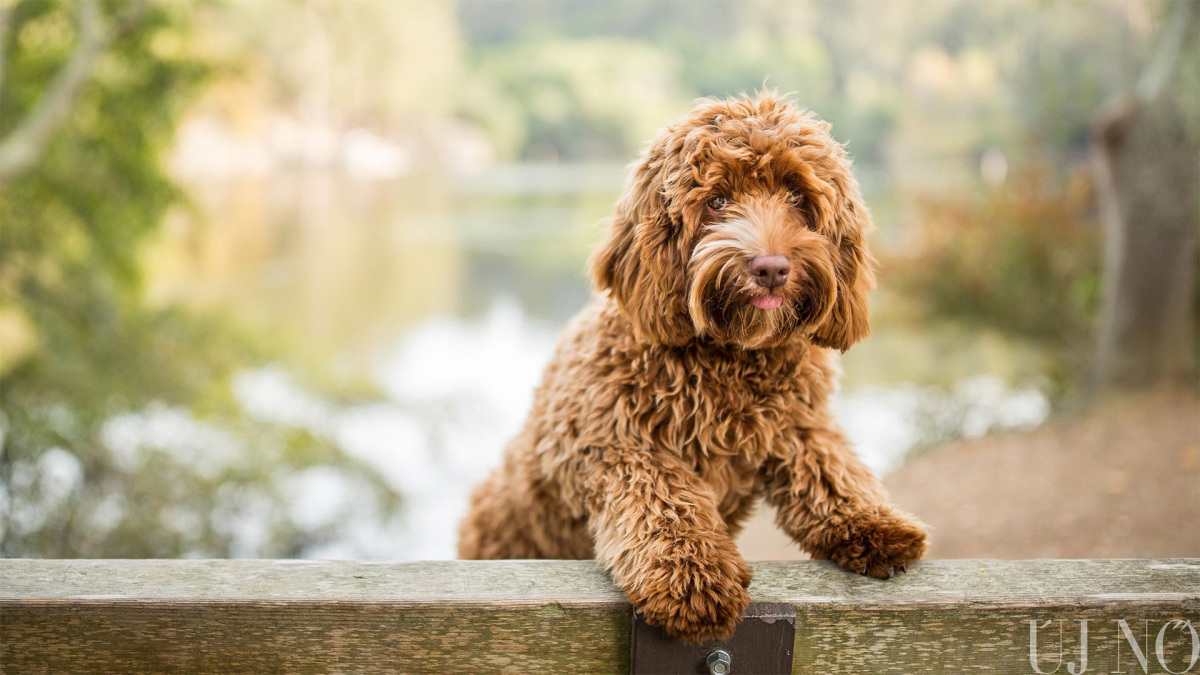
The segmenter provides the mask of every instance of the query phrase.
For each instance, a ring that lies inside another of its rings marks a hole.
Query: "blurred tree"
[[[46,143],[57,127],[70,113],[76,98],[91,75],[97,60],[111,36],[105,25],[96,0],[80,0],[78,11],[78,38],[67,61],[54,77],[38,102],[0,144],[0,182],[30,168],[40,157]],[[7,8],[0,8],[0,30],[2,30],[8,13]],[[0,85],[3,85],[3,58],[0,56]],[[139,5],[130,5],[139,10]]]
[[[266,509],[249,496],[276,491],[273,476],[329,460],[352,466],[330,444],[302,430],[257,423],[242,415],[228,387],[234,370],[269,353],[220,322],[172,309],[151,310],[143,304],[140,282],[140,246],[160,225],[167,210],[187,202],[163,169],[162,154],[171,142],[177,121],[200,87],[221,67],[198,49],[191,22],[196,6],[170,2],[26,1],[0,6],[0,387],[0,556],[294,555],[323,534],[294,524],[278,502]],[[260,542],[237,548],[237,522],[250,509],[265,529]],[[118,421],[140,418],[168,431],[121,441]],[[394,493],[363,471],[365,490],[375,490],[385,508],[395,503]],[[197,446],[196,456],[178,449]]]
[[[477,68],[460,93],[463,115],[505,142],[503,154],[517,154],[526,160],[577,160],[591,158],[624,159],[665,123],[688,108],[688,98],[678,87],[680,64],[676,58],[645,42],[608,38],[566,40],[537,37],[514,44],[491,48],[477,55]]]
[[[1194,0],[1173,3],[1159,36],[1157,50],[1149,60],[1134,92],[1121,99],[1096,123],[1094,165],[1106,226],[1106,273],[1096,377],[1101,386],[1143,386],[1171,379],[1195,385],[1197,360],[1197,268],[1200,249],[1200,109],[1200,13]]]
[[[600,111],[633,105],[650,96],[646,111],[666,103],[657,124],[683,112],[694,97],[736,95],[766,85],[796,94],[797,102],[828,119],[859,161],[873,164],[898,163],[909,169],[915,161],[964,156],[997,146],[1016,156],[1035,147],[1042,158],[1054,152],[1068,158],[1082,155],[1092,110],[1123,85],[1124,65],[1140,57],[1141,43],[1131,31],[1129,16],[1148,12],[1144,4],[1110,0],[1082,3],[859,2],[793,0],[627,3],[521,1],[493,2],[465,0],[459,4],[459,26],[471,49],[458,113],[484,126],[504,157],[517,158],[565,138],[563,159],[628,158],[645,139],[622,141],[637,134],[628,123],[623,133],[596,133],[609,123]],[[572,49],[593,68],[585,82],[563,75],[573,64],[561,62]],[[637,92],[606,88],[607,79],[622,77],[642,60]],[[572,103],[580,86],[597,93],[593,109]],[[549,114],[534,104],[533,93],[557,106]],[[596,54],[602,46],[617,52]],[[623,116],[640,119],[636,110]]]

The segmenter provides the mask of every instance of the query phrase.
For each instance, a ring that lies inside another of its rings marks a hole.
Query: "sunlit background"
[[[278,0],[208,2],[0,0],[0,554],[5,556],[166,557],[451,558],[469,490],[499,461],[506,440],[518,430],[560,328],[590,297],[583,265],[641,144],[700,98],[775,88],[829,121],[851,154],[875,222],[882,283],[872,298],[874,336],[847,353],[839,413],[862,458],[884,475],[896,499],[933,525],[934,555],[994,557],[1200,555],[1200,411],[1195,390],[1200,50],[1192,1],[615,2]],[[751,559],[798,555],[769,525],[769,513],[753,522],[740,544]],[[1173,232],[1174,262],[1140,252],[1115,232],[1132,222]],[[1182,326],[1168,335],[1124,335],[1149,296],[1168,306],[1148,324]],[[1166,273],[1123,295],[1116,258]],[[1184,186],[1138,187],[1139,162],[1172,167]],[[1105,143],[1114,124],[1151,151],[1139,155]],[[1184,205],[1172,215],[1126,213],[1139,199]]]

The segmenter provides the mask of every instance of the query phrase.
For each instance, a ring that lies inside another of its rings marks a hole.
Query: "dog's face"
[[[618,203],[608,236],[593,256],[590,267],[599,290],[609,290],[623,312],[647,340],[678,346],[700,338],[753,350],[776,346],[801,338],[822,346],[844,350],[868,333],[866,295],[875,281],[864,237],[870,220],[842,147],[830,136],[829,126],[769,93],[756,98],[705,103],[660,133],[634,168],[630,182]]]

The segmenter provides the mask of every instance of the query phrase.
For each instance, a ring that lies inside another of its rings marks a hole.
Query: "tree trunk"
[[[1197,363],[1197,267],[1200,254],[1200,131],[1195,129],[1196,93],[1181,86],[1180,68],[1154,63],[1146,70],[1160,78],[1154,91],[1144,88],[1096,125],[1093,156],[1096,180],[1106,231],[1106,252],[1104,302],[1101,315],[1096,380],[1102,388],[1138,388],[1168,381],[1195,383]],[[1165,57],[1190,69],[1197,24],[1188,11],[1178,44]]]

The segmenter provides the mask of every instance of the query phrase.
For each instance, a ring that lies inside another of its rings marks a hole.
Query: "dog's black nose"
[[[749,263],[749,271],[759,285],[769,289],[775,288],[784,284],[790,271],[790,265],[788,259],[783,255],[775,254],[773,255],[760,255],[753,258]]]

